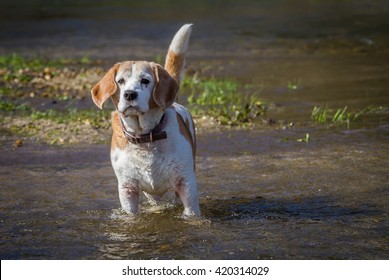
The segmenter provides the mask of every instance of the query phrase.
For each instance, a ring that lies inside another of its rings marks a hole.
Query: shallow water
[[[182,208],[168,205],[163,209],[157,209],[143,203],[141,214],[132,219],[120,211],[115,177],[109,161],[109,147],[105,145],[80,145],[69,147],[48,146],[25,140],[22,148],[12,148],[14,137],[0,132],[0,259],[318,259],[389,259],[389,253],[389,123],[387,113],[369,115],[347,127],[318,126],[310,124],[310,113],[314,105],[362,109],[370,105],[389,107],[388,31],[389,5],[387,1],[244,1],[230,1],[221,14],[213,12],[220,6],[199,1],[178,12],[180,7],[137,5],[128,17],[129,6],[118,0],[116,6],[105,5],[99,0],[94,7],[89,4],[60,6],[51,2],[43,7],[29,0],[31,7],[20,13],[13,13],[23,1],[1,5],[0,54],[15,52],[52,57],[88,55],[114,62],[128,56],[138,59],[163,55],[174,31],[184,22],[193,21],[195,25],[188,60],[188,68],[203,69],[204,74],[233,77],[242,82],[255,83],[261,90],[261,96],[273,105],[265,118],[297,123],[292,129],[280,129],[278,125],[252,130],[198,131],[197,175],[201,198],[202,221],[187,221],[181,218]],[[296,90],[287,89],[288,80],[299,84]],[[310,143],[298,142],[307,132],[310,136]]]
[[[200,136],[197,163],[197,175],[200,188],[201,206],[204,221],[186,221],[181,218],[182,207],[168,207],[162,210],[155,209],[144,203],[141,214],[135,218],[130,218],[120,210],[114,175],[108,159],[108,147],[103,145],[67,147],[60,148],[38,145],[31,145],[15,150],[3,148],[0,162],[1,194],[1,258],[90,259],[116,259],[120,258],[143,259],[313,259],[385,259],[389,257],[388,240],[389,221],[388,186],[388,126],[377,131],[365,130],[354,132],[344,131],[336,132],[318,129],[309,129],[313,139],[309,144],[294,141],[307,130],[281,130],[218,132]],[[280,140],[287,137],[291,139],[287,143]],[[11,142],[3,143],[5,147],[11,147]]]

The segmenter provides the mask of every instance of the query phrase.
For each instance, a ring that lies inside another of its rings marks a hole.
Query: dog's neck
[[[141,135],[150,133],[155,127],[157,127],[161,120],[164,113],[160,108],[154,108],[152,109],[151,109],[147,112],[141,115],[133,115],[125,117],[121,116],[120,116],[122,119],[126,130],[131,133],[137,135]]]

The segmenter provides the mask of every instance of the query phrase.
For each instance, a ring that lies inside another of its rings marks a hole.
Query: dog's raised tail
[[[165,68],[172,77],[173,77],[179,84],[183,76],[185,64],[185,57],[188,47],[189,40],[191,33],[193,24],[184,24],[178,31],[175,35],[170,45],[166,58],[165,64]]]

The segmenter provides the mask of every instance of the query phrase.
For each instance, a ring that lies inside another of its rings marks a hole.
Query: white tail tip
[[[187,50],[192,29],[193,24],[185,24],[178,30],[173,39],[170,45],[169,50],[170,50],[178,54],[185,53]]]

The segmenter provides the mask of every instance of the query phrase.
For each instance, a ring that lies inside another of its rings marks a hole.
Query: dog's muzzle
[[[126,99],[128,101],[133,101],[137,99],[138,95],[138,93],[136,91],[128,90],[126,91],[125,91],[123,96],[125,100]]]

